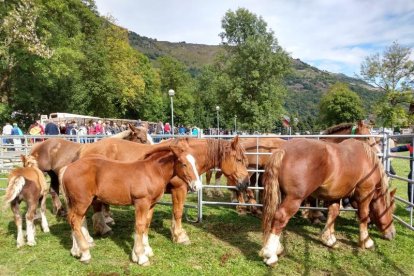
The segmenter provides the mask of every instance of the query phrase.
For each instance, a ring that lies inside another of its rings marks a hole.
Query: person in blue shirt
[[[14,150],[17,151],[21,151],[22,149],[22,142],[21,138],[13,138]],[[18,127],[17,123],[13,123],[13,127],[12,130],[11,135],[22,136],[23,134],[22,130]]]
[[[402,152],[409,151],[410,155],[410,158],[413,159],[413,144],[411,143],[409,144],[403,145],[391,148],[390,151],[393,152]],[[414,184],[407,182],[408,186],[408,201],[412,203],[414,203],[414,201],[412,195],[412,189]],[[407,178],[410,179],[412,179],[412,162],[410,159],[410,171]],[[407,206],[407,208],[405,209],[410,210],[411,208],[411,206]]]
[[[198,128],[197,127],[193,127],[192,131],[192,135],[197,136],[198,136]]]

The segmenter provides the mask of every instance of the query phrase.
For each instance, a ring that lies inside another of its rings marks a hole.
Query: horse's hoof
[[[49,227],[45,227],[44,229],[43,227],[43,232],[46,233],[50,233],[50,231]]]
[[[24,246],[26,244],[23,242],[21,243],[17,243],[17,248],[20,248]]]
[[[150,261],[148,261],[142,264],[139,264],[144,267],[150,266]]]
[[[81,260],[83,259],[79,260],[84,264],[90,264],[91,259]]]
[[[31,246],[35,246],[36,245],[36,241],[29,241],[28,240],[27,245]]]

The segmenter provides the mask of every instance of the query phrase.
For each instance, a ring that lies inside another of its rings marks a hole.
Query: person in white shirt
[[[6,123],[6,124],[3,128],[2,134],[5,135],[10,135],[12,134],[12,130],[13,128],[10,123]],[[3,138],[3,143],[7,145],[14,143],[12,142],[14,141],[10,138]],[[8,148],[7,146],[7,151],[13,150],[11,149],[13,148]]]

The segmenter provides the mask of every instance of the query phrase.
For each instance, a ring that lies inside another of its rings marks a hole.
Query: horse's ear
[[[21,161],[23,162],[23,166],[26,162],[26,156],[22,154],[21,154],[20,158],[21,156]]]
[[[359,127],[363,127],[364,125],[364,124],[363,120],[360,120],[357,122],[358,126]]]
[[[177,156],[177,157],[181,155],[184,151],[183,147],[179,145],[170,145],[170,149],[173,153],[173,154]]]
[[[237,148],[237,146],[239,142],[239,137],[237,134],[233,140],[231,144],[233,149],[236,150]]]
[[[135,126],[134,126],[129,123],[128,124],[129,129],[133,131],[133,133],[136,129]]]
[[[394,196],[396,192],[397,188],[393,188],[395,189],[391,190],[390,195],[391,197],[395,197]]]

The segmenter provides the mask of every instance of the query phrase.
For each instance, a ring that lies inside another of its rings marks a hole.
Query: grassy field
[[[233,208],[221,207],[205,207],[203,223],[183,223],[193,243],[187,246],[173,244],[170,238],[171,207],[157,205],[150,233],[150,242],[155,254],[151,259],[151,267],[141,267],[131,262],[130,255],[132,249],[134,217],[132,208],[112,208],[116,222],[111,236],[102,238],[95,237],[96,246],[91,250],[92,260],[88,265],[83,264],[69,254],[72,243],[70,237],[70,228],[64,219],[58,220],[48,211],[51,234],[43,234],[37,224],[37,245],[33,247],[25,246],[19,249],[15,246],[16,230],[10,209],[3,209],[0,214],[0,275],[414,275],[414,233],[396,222],[397,236],[393,241],[382,240],[378,231],[371,228],[370,233],[376,245],[374,250],[361,251],[357,246],[359,229],[354,213],[342,213],[337,222],[338,249],[330,249],[322,245],[319,239],[319,232],[323,229],[323,225],[312,225],[298,215],[290,221],[282,239],[285,247],[285,253],[274,268],[266,267],[258,253],[261,248],[261,228],[259,219],[249,215],[239,216]],[[405,177],[408,173],[408,161],[394,160],[393,164],[398,174]],[[399,195],[406,199],[406,183],[394,180],[391,186],[397,186]],[[396,214],[409,219],[403,204],[397,204]],[[190,209],[189,213],[195,217],[195,211]],[[88,222],[91,225],[90,216]]]

